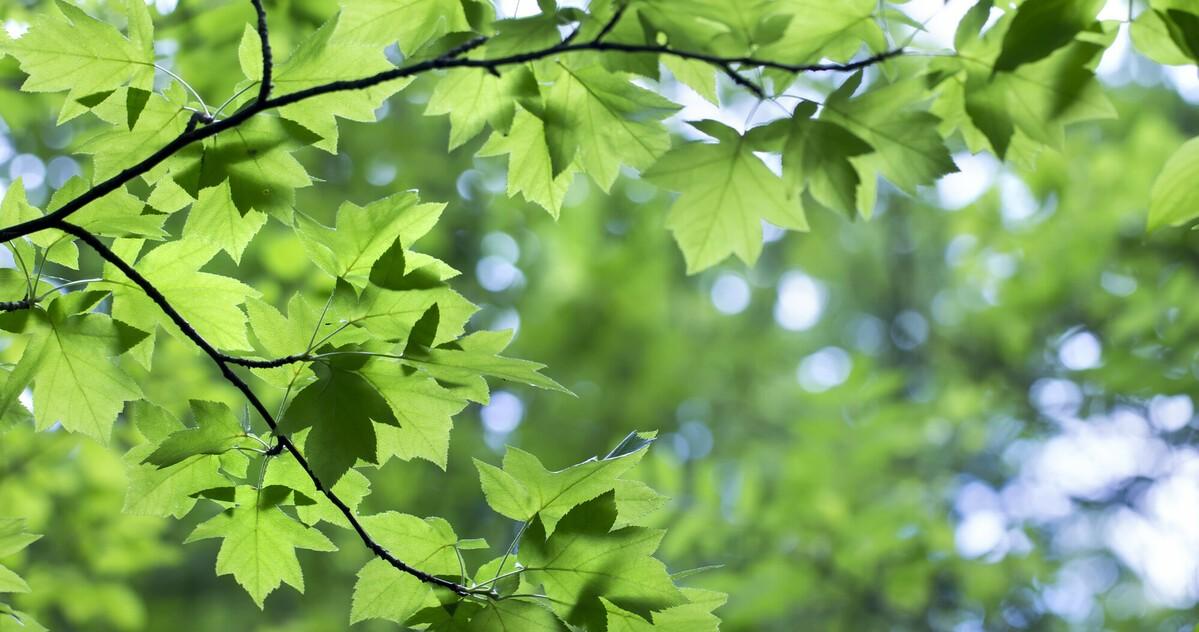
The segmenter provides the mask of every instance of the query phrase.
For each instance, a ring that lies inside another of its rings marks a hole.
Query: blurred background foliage
[[[454,287],[483,308],[472,324],[478,329],[517,329],[512,355],[539,361],[578,397],[507,386],[457,418],[447,473],[425,462],[392,462],[376,473],[364,510],[446,516],[464,536],[509,541],[515,525],[498,520],[484,504],[471,458],[497,462],[505,443],[528,449],[556,469],[606,451],[630,430],[657,428],[662,438],[635,475],[673,498],[655,519],[670,530],[661,553],[673,571],[716,565],[690,581],[732,595],[720,613],[728,630],[1190,630],[1199,598],[1199,470],[1193,403],[1199,395],[1199,311],[1187,307],[1199,292],[1199,244],[1193,231],[1144,232],[1149,185],[1170,152],[1199,128],[1192,95],[1118,46],[1104,75],[1120,118],[1074,128],[1063,151],[1044,151],[1022,169],[964,152],[954,156],[962,171],[914,199],[884,188],[873,221],[861,222],[817,210],[810,233],[771,240],[755,268],[731,262],[690,278],[663,223],[669,195],[633,178],[621,178],[608,197],[578,178],[559,221],[504,195],[503,161],[474,158],[480,139],[448,154],[446,120],[421,116],[431,87],[420,81],[390,100],[373,124],[342,124],[342,155],[309,151],[300,158],[325,184],[301,191],[296,206],[327,221],[343,199],[360,203],[409,187],[450,208],[421,248],[465,271]],[[0,437],[0,514],[23,516],[43,538],[12,562],[34,589],[14,602],[56,630],[342,630],[355,572],[367,554],[341,531],[339,555],[304,556],[307,594],[281,591],[261,613],[232,580],[213,576],[214,543],[178,545],[202,515],[175,522],[122,515],[121,425],[110,449],[77,435],[16,429]],[[11,59],[0,61],[0,188],[20,176],[36,203],[85,167],[70,152],[89,125],[82,119],[55,126],[56,97],[16,93],[20,74]],[[205,95],[228,94],[235,77],[233,51],[251,8],[239,0],[194,15],[192,3],[159,3],[162,54]],[[295,290],[324,291],[292,232],[270,224],[238,265],[222,257],[217,264],[280,304]],[[187,404],[175,394],[240,402],[193,349],[163,337],[154,374],[139,376],[150,399],[179,411]],[[270,2],[277,48],[326,17],[332,5],[319,0]],[[725,114],[734,120],[770,114],[728,91]],[[0,18],[18,22],[36,2],[5,0]]]

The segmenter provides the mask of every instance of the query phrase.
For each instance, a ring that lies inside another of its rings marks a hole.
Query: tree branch
[[[261,42],[262,74],[257,103],[263,103],[269,99],[271,87],[273,62],[268,29],[266,12],[261,0],[250,0],[257,15],[257,32]]]
[[[31,297],[27,297],[22,299],[14,301],[0,301],[0,312],[5,312],[16,311],[30,308],[35,304],[35,300]]]
[[[630,54],[658,54],[705,62],[729,75],[732,80],[759,95],[762,90],[735,71],[733,65],[753,66],[781,70],[792,73],[817,72],[849,72],[870,66],[903,54],[903,49],[894,49],[846,64],[789,64],[751,57],[722,57],[700,52],[679,50],[663,45],[618,43],[593,40],[577,44],[565,41],[545,49],[490,59],[465,58],[460,55],[484,43],[476,39],[438,57],[396,68],[359,79],[334,81],[272,98],[256,101],[224,119],[199,127],[194,116],[183,133],[147,158],[99,183],[53,212],[35,219],[0,229],[0,243],[53,227],[88,204],[99,199],[149,171],[185,147],[238,126],[256,114],[334,92],[365,89],[393,80],[417,75],[434,70],[458,68],[478,68],[494,72],[500,67],[540,60],[557,54],[586,51],[606,51]]]
[[[477,68],[496,73],[500,67],[526,63],[565,53],[588,51],[604,51],[627,54],[658,54],[705,62],[728,75],[733,81],[761,96],[761,88],[741,75],[734,66],[764,67],[794,73],[857,70],[902,54],[902,49],[888,51],[852,63],[795,65],[748,57],[722,57],[700,52],[679,50],[660,45],[603,42],[623,13],[620,8],[592,41],[573,43],[578,30],[559,43],[548,48],[490,59],[472,59],[463,56],[486,42],[486,38],[475,38],[433,59],[413,63],[359,79],[334,81],[273,98],[270,94],[273,61],[262,0],[251,0],[257,15],[263,56],[262,80],[257,99],[225,119],[215,120],[204,114],[194,112],[180,135],[141,161],[100,182],[51,213],[0,230],[0,244],[47,229],[59,229],[84,242],[136,284],[180,330],[216,364],[223,378],[239,390],[276,436],[277,442],[268,455],[289,451],[319,491],[342,513],[369,550],[398,570],[462,596],[481,595],[496,598],[493,590],[454,583],[407,565],[373,539],[358,520],[353,510],[319,479],[298,447],[286,436],[279,434],[277,421],[245,381],[231,367],[271,368],[313,359],[309,352],[265,361],[240,358],[221,353],[184,318],[155,285],[89,231],[65,220],[72,214],[143,175],[184,148],[238,126],[259,113],[335,92],[362,89],[435,70],[457,68]],[[34,299],[27,298],[20,301],[0,302],[0,312],[32,307]]]
[[[231,369],[225,355],[216,350],[173,306],[155,285],[107,246],[94,234],[79,226],[64,221],[56,221],[53,226],[83,241],[103,258],[117,268],[144,292],[177,327],[216,364],[225,380],[237,388],[275,434],[278,443],[271,451],[286,450],[294,457],[318,490],[336,507],[352,526],[368,549],[395,568],[424,582],[445,588],[461,596],[486,593],[430,574],[410,566],[393,555],[371,537],[360,522],[351,508],[320,480],[296,445],[287,437],[279,433],[277,421],[245,381]]]

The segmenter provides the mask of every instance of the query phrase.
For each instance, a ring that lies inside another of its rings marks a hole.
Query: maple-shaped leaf
[[[217,253],[217,245],[199,238],[174,241],[158,246],[140,258],[134,267],[151,282],[199,333],[217,347],[236,349],[248,349],[250,345],[246,336],[246,316],[239,307],[249,297],[258,296],[256,291],[233,278],[199,271]],[[110,265],[105,272],[115,282],[98,284],[102,287],[111,288],[114,296],[113,309],[114,317],[150,333],[159,323],[180,337],[181,332],[143,292]]]
[[[319,379],[300,391],[288,408],[279,428],[282,433],[291,434],[307,428],[312,428],[305,441],[305,453],[318,477],[327,485],[334,485],[359,459],[368,463],[378,463],[375,424],[399,425],[391,408],[375,386],[358,372],[367,360],[361,356],[339,356],[315,367]]]
[[[176,464],[162,468],[142,462],[157,447],[151,444],[134,447],[125,457],[129,486],[126,492],[123,511],[133,515],[170,516],[180,518],[190,512],[196,501],[194,495],[206,490],[228,486],[231,481],[220,473],[221,458],[211,455],[201,455],[188,458]]]
[[[426,233],[435,225],[445,205],[432,203],[421,204],[415,192],[402,192],[361,207],[346,201],[338,210],[334,227],[327,227],[302,215],[296,217],[297,232],[310,258],[324,271],[336,278],[343,278],[359,289],[367,286],[373,265],[397,240],[406,248]]]
[[[664,609],[651,613],[652,623],[640,615],[621,608],[610,601],[600,598],[606,611],[607,632],[718,632],[720,621],[712,612],[713,606],[723,603],[722,599],[707,602],[689,603]],[[684,594],[690,597],[691,593],[684,589]]]
[[[349,37],[335,37],[340,31],[337,25],[346,18],[344,13],[337,18],[326,22],[314,33],[304,40],[284,62],[276,66],[272,81],[276,95],[283,95],[330,82],[371,75],[394,67],[383,53],[384,46],[358,42]],[[411,78],[390,81],[367,88],[317,96],[280,108],[280,115],[299,124],[321,137],[314,145],[331,153],[336,153],[338,140],[337,118],[374,123],[376,111],[384,100],[410,83]],[[239,50],[239,60],[244,74],[254,82],[261,81],[262,60],[260,35],[250,25],[246,25]]]
[[[243,211],[254,209],[274,216],[290,224],[295,197],[295,189],[310,186],[313,181],[292,152],[304,144],[306,139],[296,137],[296,131],[285,126],[278,117],[258,115],[240,124],[235,132],[220,134],[184,148],[157,168],[152,174],[169,174],[193,197],[197,197],[201,189],[215,186],[228,179],[234,203]]]
[[[845,83],[826,100],[819,119],[841,125],[874,148],[874,154],[859,159],[859,165],[869,165],[871,172],[881,172],[889,181],[910,194],[915,194],[917,186],[933,184],[942,176],[958,170],[937,130],[939,119],[918,106],[926,91],[920,81],[910,80],[874,88],[855,98],[851,96],[862,78],[859,73]]]
[[[71,216],[71,222],[99,236],[112,237],[129,237],[153,239],[161,239],[167,236],[163,226],[167,216],[152,212],[146,212],[146,204],[124,188],[120,188],[90,203]],[[51,196],[48,209],[52,212],[88,190],[89,183],[79,176],[70,179]],[[63,236],[59,231],[52,230],[47,233]]]
[[[380,49],[397,42],[403,54],[410,55],[426,43],[451,32],[471,30],[461,0],[346,0],[341,3],[342,9],[336,32],[337,40]]]
[[[251,240],[267,221],[267,215],[252,209],[242,213],[234,203],[229,182],[225,181],[216,186],[200,190],[198,199],[192,206],[183,230],[184,237],[209,240],[230,255],[236,262],[240,262],[242,254]]]
[[[1027,0],[1020,5],[1004,36],[1002,49],[994,65],[995,72],[1010,71],[1024,64],[1038,61],[1071,42],[1077,34],[1093,22],[1105,4],[1103,0]]]
[[[347,529],[353,528],[341,511],[322,493],[317,490],[310,477],[290,453],[286,452],[272,459],[263,481],[263,486],[280,485],[290,489],[296,494],[312,501],[312,503],[298,503],[295,509],[297,515],[305,524],[314,525],[322,520]],[[359,505],[370,492],[370,480],[358,470],[350,469],[331,488],[333,493],[352,510],[356,511]]]
[[[679,106],[651,91],[638,87],[625,78],[609,72],[599,65],[579,65],[560,63],[561,74],[547,94],[545,105],[563,118],[569,145],[577,146],[579,167],[593,179],[603,191],[609,191],[623,164],[639,170],[649,166],[670,148],[670,137],[661,120],[678,110]]]
[[[259,299],[249,299],[246,304],[249,323],[255,349],[261,358],[270,359],[310,352],[312,347],[337,331],[338,323],[327,317],[328,313],[297,293],[288,301],[288,312],[285,316],[273,306]],[[282,389],[302,388],[316,378],[308,363],[297,362],[273,368],[257,368],[253,370],[257,376]]]
[[[0,51],[14,56],[28,76],[20,89],[33,92],[67,91],[68,103],[90,95],[116,89],[154,65],[152,50],[123,36],[115,27],[92,17],[73,4],[59,1],[54,6],[59,10],[36,14],[28,31],[18,38],[4,37],[0,40]],[[66,118],[80,111],[64,108]]]
[[[434,575],[455,575],[460,573],[460,566],[455,549],[458,539],[452,528],[445,520],[438,518],[422,519],[411,515],[393,512],[362,517],[363,526],[371,536],[392,554],[414,567]],[[382,559],[373,559],[360,570],[354,590],[350,619],[351,624],[368,619],[377,618],[402,623],[422,607],[439,605],[431,587],[409,574],[398,570]]]
[[[667,222],[686,259],[688,273],[694,273],[717,264],[731,253],[748,263],[754,263],[762,249],[762,219],[780,227],[796,230],[807,230],[808,224],[798,199],[789,199],[782,181],[753,153],[755,148],[749,139],[721,123],[705,120],[690,125],[716,139],[717,143],[691,142],[675,147],[643,174],[648,180],[681,194],[672,207]]]
[[[772,7],[780,15],[788,17],[786,28],[778,39],[765,45],[756,54],[762,58],[795,64],[816,62],[823,58],[845,62],[865,46],[872,52],[881,52],[886,46],[885,36],[876,19],[877,3],[872,0],[842,0],[835,2],[820,0],[781,0]]]
[[[508,156],[507,194],[513,196],[520,194],[527,200],[543,207],[554,217],[558,216],[567,191],[577,170],[577,165],[572,163],[556,169],[552,155],[553,145],[547,137],[547,129],[543,120],[523,109],[516,112],[509,130],[505,133],[495,130],[479,151],[478,156]]]
[[[195,418],[195,426],[173,433],[160,443],[157,447],[144,461],[162,468],[177,464],[193,456],[205,454],[219,455],[241,446],[249,444],[246,431],[229,407],[223,403],[192,400],[190,406]]]
[[[335,318],[354,329],[347,329],[344,333],[355,331],[384,342],[403,342],[407,340],[413,329],[425,314],[436,304],[439,315],[437,330],[432,345],[442,344],[460,336],[469,317],[477,311],[477,307],[442,282],[424,282],[430,280],[419,273],[415,275],[421,286],[410,289],[398,290],[382,289],[373,284],[366,287],[357,301],[343,299],[336,307]],[[341,292],[343,298],[353,292]],[[340,336],[333,340],[345,340]]]
[[[32,334],[29,343],[9,378],[6,388],[22,388],[32,380],[34,417],[38,429],[46,429],[59,422],[68,430],[85,434],[103,442],[107,442],[113,423],[127,401],[138,399],[143,395],[136,382],[116,364],[116,358],[145,338],[146,334],[102,314],[92,313],[79,315],[71,305],[73,300],[102,297],[97,292],[92,297],[67,295],[55,299],[45,310],[6,314],[0,326],[14,332]]]
[[[232,574],[237,582],[247,591],[258,606],[262,609],[266,597],[284,582],[303,594],[304,581],[296,550],[303,549],[328,552],[338,550],[319,530],[304,525],[284,513],[279,506],[280,496],[272,491],[279,488],[259,490],[249,486],[237,486],[234,506],[200,525],[187,537],[186,543],[213,538],[223,538],[217,557],[216,570],[218,576]]]
[[[139,162],[173,140],[183,132],[191,115],[186,109],[187,97],[185,90],[177,83],[173,83],[161,93],[151,93],[141,107],[135,123],[129,124],[130,113],[127,96],[132,89],[122,89],[91,109],[94,114],[109,125],[96,131],[81,142],[79,151],[93,156],[94,178],[101,180],[109,178],[129,166]]]
[[[474,401],[486,403],[488,399],[488,390],[483,377],[492,377],[554,391],[571,394],[569,390],[540,372],[544,365],[534,362],[498,355],[511,342],[512,334],[511,330],[499,331],[480,331],[434,347],[415,345],[410,340],[404,352],[403,362],[421,369],[444,384],[453,384],[462,388],[464,395]]]
[[[488,503],[496,512],[515,520],[527,521],[538,515],[544,534],[553,534],[560,520],[576,506],[611,491],[617,486],[619,477],[636,465],[645,454],[650,436],[631,435],[636,439],[626,446],[633,449],[620,449],[603,458],[593,458],[562,470],[552,471],[545,468],[536,456],[514,447],[507,448],[501,469],[475,459],[475,465],[479,471],[483,491]]]
[[[466,406],[466,400],[422,373],[417,372],[392,359],[373,358],[359,370],[363,379],[370,383],[384,398],[398,424],[376,426],[380,464],[393,455],[404,460],[423,458],[445,469],[448,455],[449,435],[452,425],[452,417]]]
[[[666,532],[637,526],[612,529],[617,514],[613,493],[609,492],[577,506],[563,517],[553,534],[548,536],[540,520],[533,520],[521,539],[519,554],[528,582],[542,585],[552,607],[569,623],[601,630],[607,618],[600,598],[642,615],[685,603],[686,599],[673,582],[664,565],[652,556]]]
[[[481,604],[464,604],[455,610],[453,622],[447,629],[467,632],[507,632],[517,630],[524,632],[566,632],[570,629],[554,612],[534,599],[526,597],[513,597],[500,600],[489,600]]]
[[[510,129],[515,112],[515,97],[526,79],[532,80],[530,74],[517,69],[497,77],[474,68],[450,70],[434,87],[425,111],[426,116],[448,115],[450,122],[449,148],[453,150],[473,138],[482,131],[486,122],[495,129],[505,132]]]
[[[806,189],[817,202],[831,209],[843,212],[852,218],[858,208],[860,177],[857,169],[850,159],[873,151],[873,147],[842,126],[832,122],[808,118],[815,109],[814,105],[804,104],[797,108],[792,117],[771,125],[771,129],[777,129],[784,140],[782,150],[782,173],[791,189],[790,195],[794,197]]]
[[[46,256],[48,260],[73,269],[77,268],[78,252],[73,240],[65,239],[62,231],[48,230],[39,232],[7,242],[5,246],[12,254],[18,267],[27,278],[35,278],[35,263],[40,256]],[[36,219],[44,215],[39,208],[29,203],[23,180],[18,177],[6,190],[0,203],[0,220],[6,227]]]

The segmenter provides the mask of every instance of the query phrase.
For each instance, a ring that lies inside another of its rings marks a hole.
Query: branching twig
[[[223,378],[237,389],[275,434],[278,442],[265,453],[272,456],[289,451],[317,488],[343,515],[369,550],[398,570],[464,597],[497,597],[493,589],[485,587],[507,575],[500,575],[478,587],[470,587],[438,577],[405,564],[372,538],[359,521],[353,510],[319,479],[298,447],[287,437],[279,433],[276,418],[232,367],[269,368],[315,359],[311,351],[266,361],[240,358],[220,352],[187,321],[154,284],[88,230],[66,221],[71,215],[148,172],[184,148],[238,126],[259,113],[335,92],[358,90],[435,70],[458,68],[479,68],[496,74],[500,67],[526,63],[565,53],[585,51],[665,55],[704,62],[727,74],[733,81],[760,96],[763,90],[738,72],[739,66],[777,69],[793,73],[857,70],[901,54],[901,49],[888,51],[852,63],[795,65],[750,57],[722,57],[700,52],[680,50],[661,45],[603,42],[622,15],[623,5],[592,40],[576,44],[577,29],[558,44],[539,50],[489,59],[471,59],[463,56],[486,42],[485,38],[474,38],[433,59],[415,62],[359,79],[333,81],[272,98],[270,94],[273,64],[263,0],[251,0],[257,15],[257,30],[262,44],[262,79],[257,100],[224,119],[215,120],[201,99],[205,112],[194,112],[179,135],[141,161],[100,182],[51,213],[0,230],[0,244],[47,229],[59,229],[85,243],[130,279],[182,332],[216,364]],[[0,303],[0,312],[31,308],[35,304],[32,287],[26,299]]]
[[[278,424],[274,417],[245,381],[234,372],[222,354],[218,351],[184,318],[155,285],[103,243],[97,236],[83,228],[67,222],[58,221],[52,226],[72,235],[89,246],[106,261],[112,264],[140,288],[147,296],[183,333],[190,340],[214,361],[225,380],[237,388],[276,435],[278,443],[270,452],[288,450],[316,487],[342,514],[352,526],[366,546],[377,556],[383,559],[396,569],[413,576],[424,582],[440,586],[462,596],[477,594],[471,588],[430,574],[410,566],[397,558],[370,536],[356,516],[353,510],[321,481],[297,446],[287,437],[278,433]]]
[[[366,89],[389,81],[421,74],[433,70],[459,68],[477,68],[493,71],[500,67],[525,63],[564,53],[584,51],[607,51],[625,53],[652,53],[706,62],[728,74],[735,82],[757,93],[762,90],[733,70],[732,65],[756,66],[796,73],[811,72],[854,71],[903,54],[903,49],[886,51],[855,62],[843,64],[814,64],[796,65],[749,57],[727,58],[700,52],[679,50],[660,45],[590,41],[576,44],[564,42],[548,48],[491,59],[475,59],[445,54],[436,58],[403,66],[358,79],[333,81],[254,103],[220,121],[201,121],[209,124],[199,127],[197,117],[193,116],[184,132],[160,149],[136,164],[99,183],[53,212],[26,222],[0,229],[0,243],[53,227],[90,203],[101,198],[147,172],[187,146],[238,126],[256,114],[334,92]]]

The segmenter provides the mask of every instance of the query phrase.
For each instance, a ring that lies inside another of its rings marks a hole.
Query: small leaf
[[[1194,186],[1199,179],[1199,137],[1186,142],[1169,158],[1154,183],[1150,193],[1148,224],[1148,229],[1153,230],[1168,225],[1183,225],[1199,216],[1199,187]]]
[[[161,468],[171,466],[193,456],[203,454],[220,455],[248,442],[247,434],[228,406],[222,403],[193,400],[189,403],[195,417],[196,427],[176,432],[165,439],[143,462],[151,463]]]

